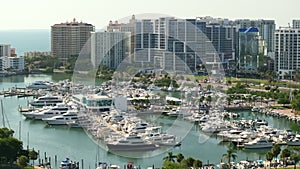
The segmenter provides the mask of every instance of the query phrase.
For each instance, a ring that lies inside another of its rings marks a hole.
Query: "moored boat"
[[[114,151],[141,151],[150,150],[154,150],[158,148],[158,146],[150,142],[144,140],[139,136],[138,136],[135,134],[129,134],[124,138],[107,144],[108,149]]]
[[[68,158],[67,158],[61,162],[59,168],[60,169],[79,169],[79,163],[71,160]]]
[[[62,98],[58,96],[46,95],[47,96],[43,96],[36,99],[33,102],[29,103],[33,106],[54,106],[59,103],[62,103],[63,102]]]
[[[247,149],[263,149],[272,148],[273,146],[273,142],[271,142],[264,138],[260,138],[256,139],[247,143],[244,144],[244,148]]]
[[[50,118],[43,118],[42,120],[46,122],[47,124],[52,125],[65,125],[69,122],[76,120],[78,120],[78,114],[77,114],[78,112],[74,110],[69,110],[68,112],[62,115],[55,116]]]

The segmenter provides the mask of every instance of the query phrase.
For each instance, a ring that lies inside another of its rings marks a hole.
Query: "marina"
[[[248,111],[228,112],[221,112],[211,110],[209,115],[204,111],[196,111],[190,108],[187,112],[184,107],[173,110],[181,113],[174,115],[170,113],[173,109],[165,115],[159,114],[133,114],[137,111],[133,111],[129,114],[123,112],[131,112],[130,107],[125,111],[116,110],[112,107],[109,107],[110,114],[102,113],[100,116],[95,110],[95,106],[87,105],[89,112],[88,116],[83,116],[69,121],[62,126],[50,125],[42,121],[30,120],[25,118],[23,114],[18,112],[18,105],[23,108],[34,99],[31,98],[6,97],[2,96],[7,114],[12,127],[16,133],[15,137],[20,138],[31,147],[47,152],[51,156],[57,155],[61,159],[67,156],[76,161],[85,160],[85,167],[93,167],[100,161],[104,161],[111,164],[117,164],[121,166],[129,161],[133,161],[145,168],[154,165],[161,166],[162,159],[166,154],[166,152],[171,150],[175,153],[181,152],[214,164],[218,164],[227,148],[227,143],[221,138],[228,138],[226,132],[232,135],[236,133],[242,133],[251,135],[256,131],[264,130],[271,134],[276,130],[278,137],[271,138],[274,140],[278,138],[291,129],[295,131],[298,125],[296,121],[292,121],[282,117],[271,116],[267,113],[261,113]],[[266,150],[262,149],[252,151],[254,142],[248,142],[240,147],[246,147],[238,151],[238,160],[252,159],[252,160],[264,158]],[[174,127],[174,123],[179,126],[191,124],[192,128],[185,138],[174,138],[173,133],[165,133],[170,127]],[[2,88],[8,89],[15,85],[20,86],[25,85],[26,81],[36,81],[40,79],[47,79],[51,81],[51,76],[42,76],[33,77],[28,77],[20,76],[25,81],[17,83],[2,83]],[[122,145],[127,145],[133,142],[147,147],[150,151],[141,152],[139,151],[123,151]],[[289,140],[281,140],[286,142],[281,144],[296,144],[300,141],[298,136],[287,133]],[[109,104],[110,97],[96,97],[104,103]],[[243,131],[238,131],[234,126],[244,124]],[[77,120],[80,121],[79,125],[85,129],[69,127],[78,125]],[[118,106],[122,108],[122,99],[118,99]],[[250,130],[253,123],[257,126],[255,130]],[[263,140],[258,140],[254,140],[263,145]],[[114,137],[108,137],[106,133],[110,133]],[[106,106],[102,112],[108,112]],[[51,118],[56,116],[51,117],[45,117],[45,121]],[[112,153],[106,149],[114,150]],[[266,124],[270,127],[263,128]],[[216,126],[216,128],[210,128],[210,126]],[[235,138],[236,141],[243,138]],[[175,147],[173,146],[181,144],[181,146]],[[91,101],[95,99],[91,97]],[[186,104],[184,100],[182,104]],[[245,130],[248,126],[249,130]],[[223,137],[219,135],[223,133]],[[115,141],[107,141],[113,139]],[[137,133],[137,135],[130,134]]]

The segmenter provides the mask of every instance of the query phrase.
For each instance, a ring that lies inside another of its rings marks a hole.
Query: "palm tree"
[[[295,72],[294,79],[297,83],[300,79],[300,70],[298,69],[297,69],[293,72]]]
[[[182,153],[178,153],[180,154],[177,154],[176,159],[179,164],[184,158],[183,154]]]
[[[168,155],[162,159],[165,161],[174,162],[175,162],[176,155],[175,157],[175,154],[174,156],[172,152],[168,152]]]
[[[266,160],[270,162],[270,165],[273,158],[273,153],[270,151],[268,151],[265,156]],[[271,164],[270,167],[271,169]]]
[[[297,164],[300,160],[300,155],[298,154],[292,154],[291,156],[291,160],[295,161],[294,162],[294,169],[296,169],[296,166]]]
[[[228,149],[226,154],[223,154],[223,160],[227,159],[228,160],[228,164],[230,167],[231,169],[231,160],[234,161],[235,161],[236,157],[237,159],[236,150],[234,149],[234,145],[231,143]]]
[[[272,147],[271,152],[273,155],[273,157],[278,158],[276,157],[280,154],[281,150],[280,146],[277,144],[276,144]]]
[[[280,156],[282,160],[284,165],[286,165],[286,161],[289,156],[290,158],[291,153],[289,149],[285,148],[286,149],[283,149],[280,155]]]

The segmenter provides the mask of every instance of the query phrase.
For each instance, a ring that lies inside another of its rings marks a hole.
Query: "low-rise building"
[[[112,107],[116,107],[114,108],[124,111],[128,110],[127,109],[127,99],[124,97],[110,97],[105,95],[93,94],[86,95],[80,94],[75,94],[77,95],[73,95],[72,99],[77,103],[83,107],[91,111],[98,112],[102,112],[111,110]]]
[[[13,57],[4,56],[0,58],[0,70],[6,70],[23,71],[24,69],[24,58],[23,56],[19,56]]]
[[[33,51],[29,51],[31,52],[26,52],[24,53],[24,57],[29,57],[44,56],[50,56],[53,54],[49,51],[50,52],[46,51],[48,52]]]

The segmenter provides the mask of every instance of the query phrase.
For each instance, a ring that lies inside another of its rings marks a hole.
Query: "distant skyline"
[[[88,0],[84,1],[80,0],[11,0],[9,1],[1,1],[1,5],[3,8],[1,9],[0,26],[0,30],[25,29],[50,29],[50,26],[56,23],[70,21],[74,18],[80,21],[86,22],[95,25],[97,29],[105,28],[110,20],[114,21],[134,14],[153,13],[159,13],[181,18],[194,18],[198,16],[211,16],[216,18],[241,19],[247,18],[252,19],[274,19],[277,26],[286,26],[290,23],[292,23],[292,19],[300,19],[300,13],[299,11],[300,1],[296,0],[277,1],[271,0],[253,0],[249,1],[237,0],[186,0],[182,1],[172,0],[150,0],[146,1],[142,0],[130,0],[126,1],[122,0],[107,1],[101,0]]]

